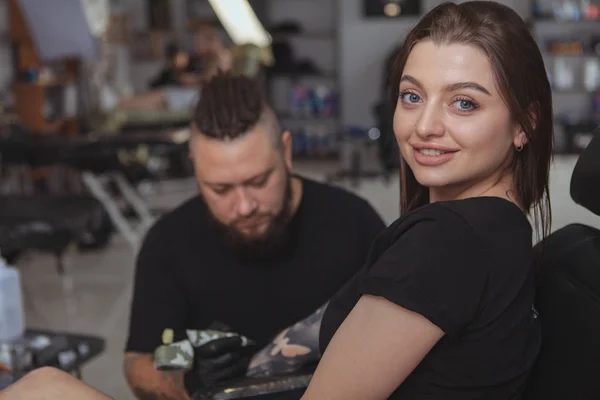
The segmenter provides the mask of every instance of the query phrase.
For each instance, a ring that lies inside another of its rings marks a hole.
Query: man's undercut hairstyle
[[[235,75],[229,72],[220,72],[203,85],[193,117],[193,124],[200,134],[219,140],[233,140],[246,134],[258,125],[262,125],[266,132],[271,135],[275,146],[279,147],[281,143],[281,131],[276,115],[267,103],[265,92],[260,80],[241,75]]]

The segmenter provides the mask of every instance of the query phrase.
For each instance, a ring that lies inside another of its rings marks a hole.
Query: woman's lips
[[[424,148],[426,147],[419,148],[413,147],[413,156],[416,162],[421,165],[426,166],[438,166],[443,164],[451,160],[458,151],[445,151],[434,148]]]

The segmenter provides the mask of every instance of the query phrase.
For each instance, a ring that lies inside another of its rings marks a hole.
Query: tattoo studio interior
[[[402,399],[600,399],[600,309],[600,0],[512,0],[447,2],[435,0],[0,0],[0,399],[225,400]]]

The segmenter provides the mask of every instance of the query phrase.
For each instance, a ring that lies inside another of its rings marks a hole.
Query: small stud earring
[[[524,146],[524,145],[522,142],[519,146],[515,146],[517,152],[519,152],[523,150]]]

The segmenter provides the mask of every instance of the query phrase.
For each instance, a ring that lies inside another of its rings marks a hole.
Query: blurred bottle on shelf
[[[299,117],[302,115],[303,100],[305,96],[304,92],[304,88],[301,86],[296,86],[292,88],[291,94],[290,111],[292,116]]]
[[[291,93],[291,114],[296,117],[333,117],[336,115],[337,101],[337,96],[335,92],[324,85],[307,86],[301,85],[297,85],[292,88]]]
[[[335,147],[334,132],[327,125],[312,123],[314,124],[309,124],[292,132],[293,137],[292,154],[297,157],[325,158],[336,153]]]
[[[305,133],[303,129],[297,129],[292,132],[292,153],[296,156],[304,154],[306,150],[306,137]]]
[[[560,21],[600,20],[600,3],[595,0],[562,0],[560,1],[553,1],[551,4],[551,16]],[[539,1],[534,3],[534,15],[547,14],[548,8],[547,2],[541,2]]]
[[[0,342],[8,341],[22,336],[25,329],[24,325],[25,320],[22,296],[21,281],[19,270],[7,264],[4,259],[0,256],[0,336]]]
[[[600,59],[590,58],[586,60],[584,66],[584,88],[588,91],[594,91],[600,89]]]
[[[581,0],[581,9],[583,14],[583,18],[590,20],[600,20],[600,3],[596,0]]]
[[[557,57],[555,61],[554,68],[554,87],[560,90],[568,90],[573,89],[575,82],[575,73],[573,65],[571,65],[570,60],[563,57]]]

